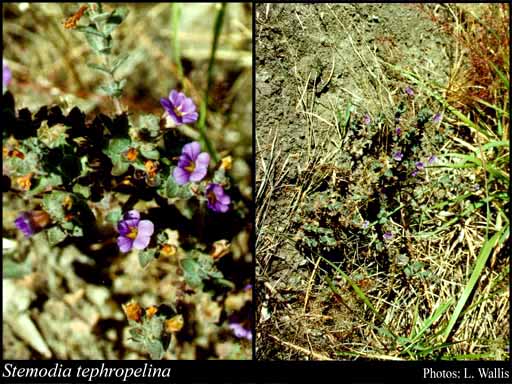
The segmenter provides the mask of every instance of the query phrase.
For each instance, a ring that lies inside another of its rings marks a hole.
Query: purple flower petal
[[[200,144],[195,141],[184,145],[182,152],[183,154],[188,156],[189,158],[194,160],[199,156],[200,152]]]
[[[172,104],[170,100],[165,98],[161,98],[160,101],[161,104],[164,109],[168,112],[172,111]]]
[[[183,119],[183,123],[187,124],[192,123],[196,121],[197,121],[198,117],[198,113],[197,112],[193,112],[188,114],[187,114],[183,116],[182,121]]]
[[[207,174],[210,157],[208,153],[202,152],[204,153],[199,154],[195,162],[195,167],[194,171],[190,174],[190,181],[197,182],[203,179],[206,175]]]
[[[149,236],[153,235],[154,229],[154,224],[149,220],[141,220],[138,225],[138,235]]]
[[[140,220],[140,213],[136,210],[131,210],[127,212],[126,212],[124,216],[125,221],[126,220],[130,220],[132,219],[136,220]]]
[[[130,219],[126,220],[123,220],[119,222],[118,227],[119,232],[128,230],[128,234],[131,230],[131,228],[137,228],[139,221],[139,219]]]
[[[175,90],[171,90],[168,99],[162,99],[160,100],[162,106],[173,120],[178,125],[186,124],[195,122],[198,118],[198,114],[196,111],[196,107],[192,99],[187,97],[182,93]]]
[[[189,98],[184,100],[183,101],[181,105],[182,105],[182,111],[185,115],[186,114],[192,113],[196,111],[196,107],[192,100]]]
[[[389,240],[393,238],[393,234],[391,232],[387,232],[383,234],[383,238],[386,240]]]
[[[429,164],[433,164],[437,159],[438,158],[434,155],[430,156],[428,160]]]
[[[142,250],[146,248],[149,244],[150,242],[151,236],[148,236],[142,235],[139,233],[133,242],[133,248],[140,250]]]
[[[198,155],[196,161],[196,167],[200,168],[199,167],[207,169],[208,166],[210,161],[210,156],[208,153],[204,152]]]
[[[403,158],[403,154],[399,151],[397,152],[395,152],[393,156],[393,159],[397,161],[401,161]]]
[[[121,236],[117,238],[117,243],[121,252],[125,253],[131,250],[133,245],[133,241],[127,237]]]
[[[12,79],[12,74],[10,69],[6,63],[4,61],[3,64],[3,79],[2,83],[4,88],[5,88],[8,86]]]
[[[207,173],[207,169],[205,168],[196,168],[190,175],[189,180],[193,182],[198,182],[200,181],[205,177]]]
[[[26,237],[30,237],[34,234],[34,230],[30,222],[30,218],[28,213],[24,212],[23,211],[15,220],[15,225]]]
[[[436,113],[433,117],[433,122],[437,123],[441,121],[441,115],[440,113]]]
[[[207,175],[210,158],[209,154],[205,152],[201,152],[200,144],[194,141],[185,145],[182,150],[182,154],[179,159],[177,168],[173,171],[173,175],[177,183],[181,185],[188,183],[190,181],[195,182],[199,182]]]
[[[370,125],[371,121],[371,119],[369,115],[370,114],[365,114],[365,116],[363,118],[363,124],[368,125]]]
[[[193,162],[193,160],[187,155],[184,154],[180,156],[178,163],[178,167],[183,168],[189,167]]]
[[[207,203],[208,208],[216,212],[221,212],[223,213],[228,211],[231,200],[229,196],[225,194],[222,185],[211,183],[206,187],[205,191],[208,202]]]
[[[117,229],[121,236],[125,236],[130,233],[131,230],[130,227],[125,221],[122,220],[118,222],[118,224]]]
[[[189,173],[183,169],[178,166],[178,167],[174,169],[173,174],[173,176],[177,184],[182,185],[187,184],[189,181],[190,173]]]
[[[424,168],[424,163],[422,162],[416,162],[415,164],[417,169],[419,170],[423,170]]]
[[[407,86],[404,91],[405,91],[406,94],[410,96],[414,96],[415,94],[411,87]]]
[[[173,89],[170,93],[169,95],[169,99],[171,103],[175,105],[179,104],[181,100],[180,97],[180,93]]]
[[[245,329],[241,324],[235,323],[230,323],[229,326],[237,338],[245,338],[249,340],[252,340],[252,334],[251,330]]]
[[[224,194],[217,197],[217,200],[219,204],[224,205],[227,207],[230,204],[231,200],[229,196]]]

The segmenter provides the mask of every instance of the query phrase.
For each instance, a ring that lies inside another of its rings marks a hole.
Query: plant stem
[[[219,37],[221,33],[224,15],[225,13],[226,3],[222,3],[220,8],[217,13],[214,26],[214,33],[210,58],[207,73],[207,86],[204,97],[201,103],[200,110],[200,117],[198,127],[200,132],[201,138],[212,157],[215,162],[219,162],[219,155],[213,147],[206,134],[206,129],[205,125],[209,93],[212,82],[213,69],[218,42]]]
[[[123,112],[122,106],[118,97],[114,96],[112,96],[113,103],[116,111],[116,114],[122,114]],[[110,72],[110,76],[112,83],[116,82],[114,75],[114,74],[111,70],[110,60],[109,60],[108,56],[105,56],[105,64],[108,69],[112,72]]]
[[[112,96],[112,98],[116,114],[122,114],[123,112],[122,106],[118,97],[116,97]],[[112,82],[116,81],[114,77],[114,75],[111,69],[110,61],[108,55],[105,55],[105,59],[104,61],[105,67],[109,69]],[[98,22],[95,21],[94,23],[98,31],[102,32],[102,29]],[[102,7],[101,3],[97,3],[98,11],[96,12],[101,13],[102,11]]]

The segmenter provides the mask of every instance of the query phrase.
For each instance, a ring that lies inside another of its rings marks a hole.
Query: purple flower
[[[478,191],[480,189],[480,185],[478,183],[473,185],[473,189],[474,191]]]
[[[205,191],[208,202],[207,203],[208,208],[216,212],[227,212],[229,208],[229,205],[231,201],[230,197],[224,193],[223,187],[219,184],[213,183],[209,183]]]
[[[433,164],[437,159],[438,158],[434,155],[433,155],[429,157],[428,162],[429,164]]]
[[[389,240],[393,238],[393,234],[392,233],[388,231],[389,232],[385,232],[383,235],[383,237],[385,240]]]
[[[424,168],[424,163],[420,161],[421,162],[416,162],[415,165],[418,170],[423,170]]]
[[[14,221],[15,225],[27,238],[38,232],[49,224],[51,220],[49,214],[42,210],[33,210],[35,211],[22,212]]]
[[[3,62],[3,81],[2,79],[3,88],[6,88],[9,84],[11,82],[12,76],[11,70],[5,62]]]
[[[401,161],[403,158],[403,154],[399,151],[398,151],[393,154],[393,159],[397,161]]]
[[[204,152],[200,153],[200,144],[197,142],[192,142],[185,145],[182,150],[182,154],[179,159],[178,166],[173,173],[174,178],[178,184],[183,185],[191,181],[196,182],[201,181],[206,176],[210,159],[209,153]]]
[[[414,177],[416,177],[418,173],[418,171],[414,170],[416,171],[413,171],[411,175]]]
[[[399,136],[401,135],[401,129],[402,128],[398,127],[396,129],[396,135]]]
[[[364,229],[367,229],[369,227],[369,223],[370,224],[368,220],[365,220],[362,225],[363,230]]]
[[[251,290],[253,287],[253,285],[249,283],[248,285],[247,283],[246,287],[245,285],[243,289],[245,291]]]
[[[415,94],[412,88],[408,86],[407,86],[404,91],[405,91],[406,94],[410,96],[414,96]]]
[[[169,95],[169,99],[163,98],[160,99],[160,103],[177,125],[187,124],[195,122],[198,118],[198,114],[196,111],[196,107],[191,98],[187,98],[183,93],[172,90]]]
[[[146,248],[149,244],[152,235],[154,231],[154,224],[149,220],[140,220],[140,213],[136,210],[131,210],[124,215],[123,219],[118,222],[118,230],[120,234],[117,240],[117,243],[121,252],[125,253],[129,251],[133,248],[141,250]]]
[[[371,119],[369,115],[370,114],[365,114],[365,116],[363,118],[363,124],[368,125],[370,125],[371,121]]]
[[[441,121],[441,115],[440,113],[436,113],[433,117],[432,120],[433,122],[438,123]]]
[[[230,322],[229,327],[237,338],[244,338],[250,341],[252,340],[252,331],[253,330],[244,328],[240,323],[231,323]]]
[[[15,220],[15,226],[27,237],[28,237],[32,236],[35,232],[33,226],[32,226],[29,214],[26,212],[22,212]]]

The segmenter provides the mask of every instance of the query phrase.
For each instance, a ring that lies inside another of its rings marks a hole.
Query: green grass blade
[[[443,335],[443,343],[445,343],[450,335],[456,323],[459,319],[460,315],[477,283],[491,253],[497,244],[499,239],[507,232],[509,231],[509,227],[507,226],[500,231],[494,234],[493,237],[485,242],[477,259],[472,273],[468,282],[461,296],[460,297]]]
[[[508,90],[510,87],[509,80],[505,74],[491,61],[487,61],[499,77],[504,85]]]
[[[441,318],[448,309],[453,303],[455,299],[450,299],[449,301],[439,306],[429,318],[427,318],[421,326],[418,332],[414,337],[410,345],[401,353],[405,353],[411,349],[413,349],[420,339],[423,334],[428,331],[433,324]]]

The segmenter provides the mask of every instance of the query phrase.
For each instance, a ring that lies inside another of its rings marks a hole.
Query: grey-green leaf
[[[75,29],[75,31],[77,31],[96,36],[103,39],[106,36],[99,31],[98,31],[95,25],[93,24],[88,25],[90,26],[77,26]]]
[[[111,69],[111,72],[114,73],[123,65],[130,56],[129,54],[124,54],[113,61]]]
[[[29,274],[32,272],[32,266],[30,260],[26,259],[23,263],[17,263],[10,259],[5,259],[4,257],[3,264],[3,278],[13,278],[15,279],[20,278]]]
[[[156,340],[152,341],[148,341],[146,344],[148,351],[152,360],[158,360],[162,358],[164,354],[164,349],[161,342],[162,341]]]
[[[49,244],[52,246],[58,244],[64,240],[67,236],[66,232],[61,229],[61,228],[57,226],[51,227],[53,228],[48,229],[47,233]]]
[[[110,12],[105,12],[97,14],[91,16],[90,20],[96,23],[101,23],[108,19],[111,14]]]
[[[116,224],[121,220],[122,216],[122,209],[118,207],[113,210],[106,216],[106,220],[114,225],[118,225]]]
[[[104,32],[106,35],[110,35],[119,24],[121,24],[128,14],[129,12],[127,8],[123,7],[122,8],[118,8],[114,10],[108,18],[105,23]]]
[[[87,66],[93,69],[95,69],[99,71],[103,72],[110,75],[112,74],[112,71],[110,70],[105,66],[92,63],[88,63]]]
[[[153,260],[154,260],[156,252],[156,249],[152,248],[154,249],[147,249],[139,252],[139,263],[143,268],[147,265]]]
[[[119,176],[123,174],[128,170],[129,166],[129,164],[121,159],[117,159],[117,161],[113,161],[113,167],[111,173],[114,176]]]

